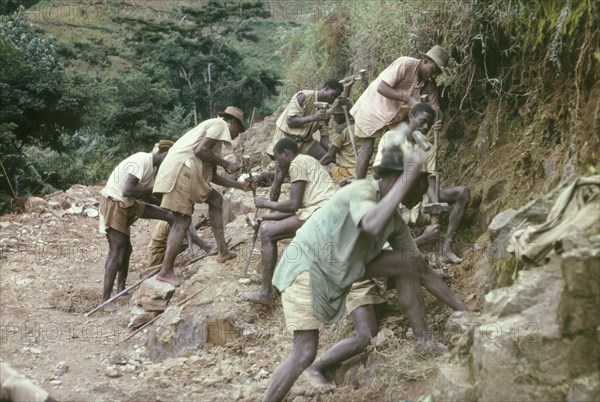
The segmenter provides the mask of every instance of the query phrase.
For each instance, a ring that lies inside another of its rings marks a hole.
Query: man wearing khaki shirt
[[[446,66],[449,58],[447,51],[440,46],[436,45],[426,53],[422,59],[417,59],[409,57],[400,57],[384,70],[369,86],[357,101],[350,112],[355,120],[355,136],[362,139],[362,145],[357,158],[356,175],[357,179],[365,178],[374,149],[375,140],[383,135],[389,128],[406,119],[411,108],[420,101],[420,95],[428,95],[430,103],[434,109],[439,110],[438,97],[435,79],[443,70]]]
[[[318,160],[324,156],[328,147],[327,125],[322,124],[328,119],[327,110],[317,108],[316,103],[321,102],[332,103],[343,92],[343,86],[337,79],[331,78],[326,81],[320,90],[303,90],[296,93],[291,99],[287,107],[279,117],[277,121],[275,130],[271,144],[267,148],[267,154],[274,160],[273,149],[278,141],[283,138],[290,138],[296,142],[300,153],[309,155]],[[271,187],[270,200],[275,201],[279,200],[281,186],[285,177],[276,164],[274,180]],[[317,141],[313,139],[313,134],[320,130],[321,140]]]
[[[265,305],[270,304],[272,289],[271,282],[277,260],[277,242],[283,239],[292,238],[296,232],[313,213],[317,210],[334,194],[335,190],[331,179],[326,171],[317,160],[307,155],[299,154],[297,142],[285,137],[276,143],[273,151],[278,165],[284,173],[289,173],[291,183],[289,200],[277,202],[258,197],[254,200],[257,208],[268,208],[275,211],[262,216],[260,220],[275,220],[275,223],[261,227],[262,283],[259,292],[248,292],[241,295],[244,300]]]
[[[342,185],[353,179],[356,175],[356,157],[354,148],[359,149],[360,145],[362,141],[356,138],[352,139],[355,128],[354,121],[350,117],[350,125],[348,126],[343,108],[350,109],[353,105],[352,101],[348,98],[340,97],[332,107],[331,113],[337,125],[335,132],[331,136],[329,148],[327,154],[319,162],[325,166],[335,183]]]
[[[216,113],[219,117],[204,121],[181,137],[174,145],[165,159],[156,178],[154,192],[163,194],[161,206],[173,212],[175,218],[168,236],[165,257],[157,279],[177,286],[181,286],[181,281],[173,272],[173,265],[184,236],[190,225],[195,203],[207,203],[209,207],[209,218],[218,249],[217,262],[223,262],[237,255],[229,251],[225,242],[222,215],[223,196],[211,187],[211,182],[221,186],[236,188],[249,192],[254,184],[249,181],[241,183],[216,174],[216,166],[222,166],[228,174],[232,174],[239,170],[238,165],[223,158],[224,148],[230,149],[232,140],[245,130],[242,110],[229,105],[224,112]]]

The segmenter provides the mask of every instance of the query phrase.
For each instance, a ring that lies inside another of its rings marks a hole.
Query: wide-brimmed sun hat
[[[243,115],[244,115],[242,110],[234,106],[229,106],[222,112],[217,112],[217,116],[221,117],[225,115],[228,115],[234,118],[238,121],[241,126],[242,129],[241,132],[247,131],[243,121],[244,117]]]
[[[447,50],[439,45],[435,45],[426,53],[421,53],[425,56],[432,60],[440,69],[443,72],[447,66],[450,56]]]

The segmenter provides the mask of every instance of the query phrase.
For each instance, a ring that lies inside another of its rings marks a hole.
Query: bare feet
[[[237,257],[237,254],[233,252],[229,251],[227,251],[227,252],[223,254],[219,254],[217,258],[217,262],[222,263],[230,259]]]
[[[212,256],[213,255],[217,255],[218,253],[218,247],[219,246],[215,245],[213,247],[208,250],[207,251],[208,255]]]
[[[118,311],[118,307],[113,303],[108,303],[108,304],[104,306],[102,310],[105,312],[114,312]]]
[[[240,295],[241,298],[245,301],[262,304],[264,305],[268,305],[272,302],[270,296],[262,294],[259,292],[245,292]]]
[[[443,250],[442,259],[442,261],[449,263],[456,264],[461,263],[462,259],[459,257],[448,248],[447,248]]]
[[[320,393],[325,393],[334,391],[336,389],[336,385],[327,381],[325,377],[317,370],[315,370],[312,366],[303,371],[308,381],[315,390]]]
[[[177,287],[181,286],[182,282],[182,280],[172,273],[165,275],[160,275],[160,274],[156,276],[157,280],[168,283],[176,287]]]

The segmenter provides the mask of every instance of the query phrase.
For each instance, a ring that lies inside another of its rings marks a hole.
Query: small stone
[[[29,285],[32,281],[32,280],[28,278],[23,278],[25,279],[20,279],[16,281],[16,285],[19,286],[25,286]]]
[[[206,378],[202,381],[202,385],[207,386],[211,386],[222,382],[221,378],[217,377],[208,377],[210,378]]]
[[[488,231],[492,240],[495,239],[500,231],[508,226],[512,223],[514,218],[517,214],[517,211],[511,208],[504,211],[495,216],[491,222],[488,227]]]
[[[31,348],[30,351],[31,353],[36,354],[40,354],[43,352],[39,349],[35,348]]]
[[[53,209],[59,209],[60,207],[60,202],[56,201],[48,201],[48,206]]]
[[[127,357],[126,357],[121,354],[114,354],[116,355],[112,355],[109,359],[109,361],[111,364],[115,364],[122,365],[127,364],[128,360]]]
[[[600,395],[600,378],[597,371],[595,374],[592,374],[586,377],[581,377],[574,380],[573,381],[567,395],[566,401],[569,402],[593,400],[597,400],[598,395]]]
[[[60,376],[69,371],[69,367],[65,361],[60,361],[57,365],[57,366],[55,370],[55,374],[56,376]]]
[[[141,306],[145,311],[150,311],[163,312],[167,306],[168,300],[158,299],[151,299],[149,296],[141,295],[137,300],[137,305]]]
[[[62,384],[62,381],[60,380],[55,379],[50,381],[50,384],[57,386]]]
[[[139,327],[155,318],[158,313],[152,312],[146,312],[142,307],[136,306],[131,309],[131,317],[128,326],[131,330]]]
[[[246,286],[251,284],[251,279],[249,278],[241,278],[240,277],[239,282],[241,285],[246,285]]]
[[[48,204],[44,199],[37,197],[30,197],[29,199],[28,197],[25,207],[25,209],[29,212],[43,213],[48,208]]]
[[[117,378],[121,376],[122,374],[118,372],[115,368],[111,367],[108,367],[105,372],[105,375],[110,378]]]

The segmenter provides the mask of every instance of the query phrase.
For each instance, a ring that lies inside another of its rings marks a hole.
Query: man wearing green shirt
[[[419,202],[427,187],[427,176],[422,171],[423,156],[419,151],[403,145],[402,151],[395,149],[387,153],[377,169],[380,180],[371,179],[359,180],[341,189],[306,222],[286,249],[275,272],[273,283],[282,293],[282,302],[288,330],[293,331],[294,345],[292,353],[274,372],[264,398],[265,402],[282,400],[300,375],[315,359],[318,346],[319,328],[323,323],[329,324],[337,321],[343,316],[346,295],[354,282],[362,279],[380,277],[394,277],[399,303],[405,308],[416,340],[426,350],[436,350],[441,347],[433,338],[426,323],[421,283],[435,296],[454,309],[467,308],[431,268],[419,262],[420,254],[406,225],[397,212],[398,204],[413,205]],[[387,240],[393,250],[381,250]]]

